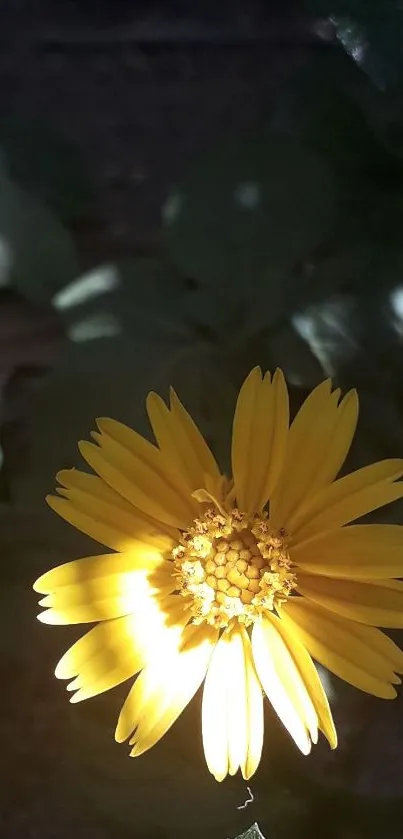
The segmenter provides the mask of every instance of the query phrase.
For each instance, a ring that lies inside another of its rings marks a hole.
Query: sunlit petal
[[[327,697],[317,671],[308,652],[299,639],[297,634],[287,618],[282,614],[281,619],[277,626],[297,667],[316,712],[320,728],[328,740],[332,749],[336,748],[337,744],[337,736]]]
[[[213,652],[209,665],[204,686],[202,705],[202,727],[203,745],[207,766],[218,782],[222,781],[229,772],[228,732],[227,690],[228,632],[222,635]]]
[[[52,569],[41,576],[34,584],[34,590],[43,594],[50,594],[58,589],[82,584],[83,586],[100,581],[103,588],[103,581],[117,575],[141,570],[151,571],[161,568],[169,570],[170,564],[165,561],[160,551],[144,542],[133,541],[131,549],[126,552],[105,554],[98,556],[91,556],[63,564]]]
[[[277,714],[301,751],[305,754],[309,754],[311,747],[311,738],[316,741],[318,719],[313,705],[293,659],[279,631],[276,617],[268,616],[255,623],[252,632],[252,648],[254,661],[258,675],[265,692]]]
[[[72,679],[67,689],[77,691],[71,698],[70,702],[78,702],[108,690],[136,673],[153,657],[159,653],[163,654],[165,644],[169,642],[171,632],[180,633],[183,625],[183,614],[177,610],[176,599],[167,597],[163,604],[150,597],[142,599],[141,605],[135,614],[101,622],[82,637],[66,652],[57,665],[55,674],[58,679]]]
[[[192,698],[199,687],[205,675],[211,654],[218,637],[218,631],[210,627],[193,625],[184,629],[183,633],[175,636],[171,645],[165,647],[164,655],[153,658],[139,676],[126,699],[120,715],[116,731],[116,739],[121,742],[131,736],[130,743],[132,747],[131,756],[138,756],[153,746],[168,730]]]

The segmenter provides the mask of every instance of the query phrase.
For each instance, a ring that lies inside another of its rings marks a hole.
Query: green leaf
[[[276,109],[275,119],[287,125],[300,142],[324,156],[336,170],[339,175],[350,177],[356,173],[365,174],[381,172],[391,166],[388,154],[376,132],[367,111],[368,103],[378,99],[370,83],[354,62],[343,50],[341,46],[334,46],[330,49],[314,52],[296,78],[292,77]]]
[[[221,305],[231,306],[234,302],[255,296],[266,309],[268,321],[272,320],[289,305],[294,283],[291,271],[318,246],[328,234],[336,215],[338,191],[331,173],[322,158],[287,137],[273,136],[264,131],[247,139],[231,138],[222,142],[199,159],[171,193],[163,209],[165,233],[170,254],[182,272],[206,285],[220,288]]]
[[[95,188],[87,165],[78,148],[46,123],[36,120],[27,120],[7,119],[0,124],[0,150],[4,168],[12,179],[31,192],[38,198],[48,204],[64,222],[71,222],[86,215],[94,202]]]
[[[78,273],[75,250],[69,234],[47,208],[11,181],[0,172],[0,251],[6,256],[7,266],[3,265],[2,282],[10,281],[28,298],[36,300],[49,300],[58,289],[73,279]]]

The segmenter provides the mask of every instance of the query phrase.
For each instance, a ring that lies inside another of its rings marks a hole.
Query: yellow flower
[[[289,427],[288,393],[281,370],[272,377],[254,368],[242,386],[235,411],[232,440],[232,480],[220,474],[216,460],[175,393],[171,391],[169,408],[155,392],[148,395],[147,408],[157,447],[129,428],[111,419],[98,419],[93,443],[81,442],[80,452],[97,475],[67,469],[59,473],[58,497],[48,497],[49,505],[66,520],[115,552],[70,562],[44,574],[33,587],[44,596],[40,621],[52,624],[94,623],[98,624],[74,644],[57,665],[56,677],[70,679],[71,702],[90,698],[138,674],[121,711],[115,735],[119,743],[129,738],[133,757],[144,753],[165,734],[203,683],[202,732],[207,765],[218,781],[240,769],[245,780],[251,777],[259,764],[263,738],[263,691],[302,752],[307,754],[321,729],[333,749],[338,744],[330,709],[312,658],[349,683],[380,698],[394,698],[403,668],[403,652],[376,627],[403,627],[403,583],[392,578],[403,577],[403,527],[391,525],[348,523],[403,496],[403,460],[390,458],[335,480],[348,452],[357,424],[358,400],[354,390],[342,398],[327,379],[312,392]]]

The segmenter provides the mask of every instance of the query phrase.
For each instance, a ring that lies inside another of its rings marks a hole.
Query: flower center
[[[179,593],[187,599],[187,606],[191,611],[194,623],[206,622],[217,627],[225,627],[234,617],[248,626],[264,611],[277,609],[296,586],[296,578],[291,569],[291,561],[287,548],[285,531],[274,532],[264,514],[249,517],[236,509],[224,514],[210,507],[203,517],[194,521],[193,526],[182,534],[181,543],[172,552]]]

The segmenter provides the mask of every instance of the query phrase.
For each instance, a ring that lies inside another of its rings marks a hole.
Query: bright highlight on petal
[[[350,523],[403,496],[403,459],[384,460],[337,479],[352,442],[358,418],[358,399],[354,390],[343,397],[328,379],[312,391],[289,426],[288,390],[280,370],[272,375],[254,367],[241,387],[234,415],[231,456],[233,477],[222,475],[205,439],[172,389],[168,406],[156,393],[150,393],[146,404],[156,446],[123,424],[110,419],[98,419],[92,442],[80,443],[80,451],[96,475],[71,469],[59,472],[57,494],[47,499],[50,506],[69,523],[113,551],[66,563],[43,574],[33,586],[42,595],[40,620],[46,624],[97,623],[64,654],[56,668],[55,677],[67,680],[72,704],[94,696],[134,677],[116,727],[116,741],[129,740],[132,757],[142,755],[163,737],[204,682],[202,701],[202,738],[207,765],[218,782],[240,770],[246,781],[257,771],[263,746],[263,694],[301,751],[307,755],[321,730],[333,749],[338,741],[331,712],[314,660],[357,688],[381,698],[393,699],[403,671],[403,651],[377,627],[403,628],[403,559],[403,526]]]
[[[327,697],[317,671],[307,650],[298,638],[298,635],[289,624],[286,618],[282,615],[282,620],[277,622],[277,628],[287,646],[289,652],[293,659],[308,692],[316,713],[319,727],[327,739],[332,749],[336,748],[337,744],[337,736]]]
[[[121,742],[131,736],[130,743],[132,747],[131,756],[137,756],[148,750],[162,737],[175,721],[192,698],[199,687],[205,675],[210,657],[219,633],[208,626],[188,626],[171,646],[166,646],[164,656],[157,655],[150,660],[134,684],[124,704],[119,718],[115,736],[117,741]]]
[[[203,696],[202,711],[202,729],[204,750],[208,767],[217,781],[222,781],[228,773],[233,776],[240,767],[243,776],[247,781],[254,773],[259,763],[263,744],[263,712],[262,693],[253,662],[249,638],[244,627],[238,626],[224,631],[214,651],[206,678]]]
[[[255,623],[252,633],[252,647],[254,660],[258,675],[266,694],[279,717],[301,751],[305,754],[309,754],[311,747],[311,741],[317,742],[318,730],[318,718],[312,701],[307,691],[300,672],[283,639],[278,627],[278,619],[268,614],[259,622]]]

